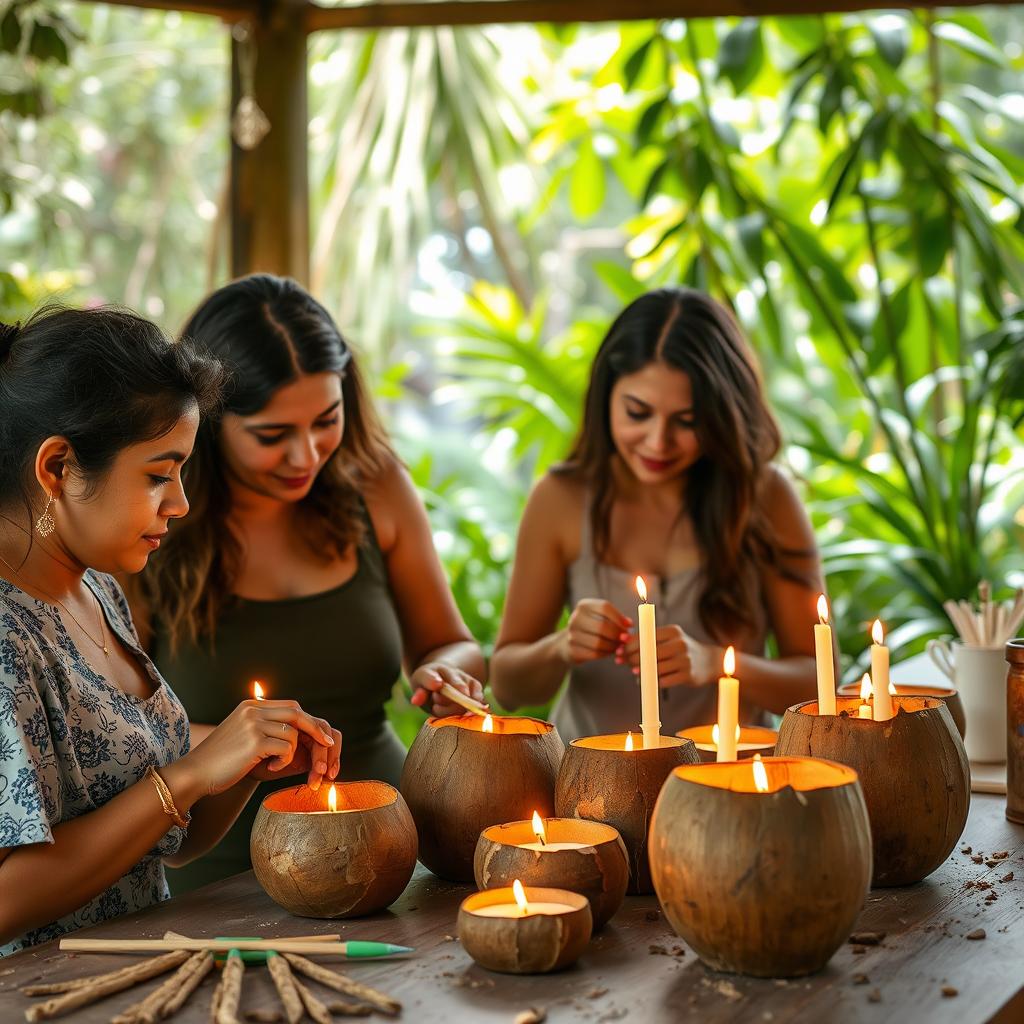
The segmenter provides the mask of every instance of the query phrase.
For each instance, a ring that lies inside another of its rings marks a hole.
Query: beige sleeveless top
[[[578,737],[638,730],[641,705],[639,684],[629,665],[617,665],[613,656],[575,666],[550,715],[565,743]],[[594,555],[588,501],[584,512],[579,557],[569,566],[567,602],[570,610],[583,598],[606,599],[636,623],[638,599],[635,590],[635,573],[599,562]],[[645,577],[651,601],[655,604],[657,626],[679,625],[688,636],[702,642],[713,642],[702,626],[696,607],[700,589],[700,569],[697,564],[668,577]],[[690,726],[713,723],[717,716],[717,682],[708,685],[662,687],[659,692],[663,736]],[[768,712],[742,699],[742,659],[740,663],[740,723],[746,725],[769,724]],[[763,614],[755,637],[737,649],[763,656],[766,628]]]

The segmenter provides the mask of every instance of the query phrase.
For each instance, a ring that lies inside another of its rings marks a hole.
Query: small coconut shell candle
[[[586,897],[568,890],[540,887],[524,887],[527,911],[524,915],[517,905],[512,887],[504,887],[476,893],[463,900],[458,915],[458,934],[462,947],[473,960],[487,969],[504,973],[521,974],[546,973],[566,967],[576,961],[590,940],[592,929],[590,904]]]
[[[626,749],[627,733],[582,738],[571,742],[566,750],[558,776],[555,792],[555,812],[560,817],[577,817],[606,823],[617,829],[626,847],[630,870],[629,893],[649,893],[653,891],[647,853],[648,828],[658,794],[671,771],[680,764],[697,763],[699,757],[692,741],[678,737],[661,736],[659,747],[644,749],[641,741],[635,742],[632,749]]]
[[[303,785],[281,790],[267,796],[257,812],[250,839],[251,860],[257,880],[275,902],[296,916],[323,918],[347,918],[372,913],[392,903],[404,890],[416,865],[417,839],[415,825],[405,801],[395,788],[377,780],[324,785],[317,793]],[[335,790],[337,812],[327,808],[330,789]]]
[[[776,731],[768,728],[753,726],[741,726],[739,738],[737,742],[737,758],[741,760],[750,758],[757,754],[763,757],[771,756],[774,752],[775,745],[778,735]],[[676,735],[694,742],[701,762],[712,762],[716,760],[717,745],[713,737],[714,725],[703,725],[680,730]]]
[[[951,687],[898,683],[894,683],[895,695],[904,696],[935,697],[944,701],[962,739],[964,738],[966,729],[966,719],[961,699],[957,690]],[[845,697],[858,697],[861,686],[860,682],[844,683],[837,689],[837,695]]]
[[[656,894],[672,927],[710,968],[762,977],[793,977],[818,971],[848,937],[867,894],[871,875],[871,843],[867,812],[855,771],[845,766],[807,758],[772,758],[759,761],[713,763],[678,767],[670,775],[657,802],[651,829],[650,857]],[[761,792],[754,775],[755,765],[764,769]]]
[[[961,836],[966,823],[970,798],[970,772],[965,749],[945,703],[937,697],[892,696],[894,717],[882,722],[858,717],[859,698],[837,697],[837,716],[818,716],[816,700],[796,705],[785,712],[776,749],[778,755],[808,755],[847,764],[857,772],[870,818],[874,856],[873,886],[902,886],[922,880],[944,862]]]
[[[625,847],[616,829],[600,822],[571,818],[549,818],[543,821],[544,843],[539,842],[532,821],[521,821],[492,826],[484,829],[478,840],[474,862],[475,880],[480,889],[509,886],[517,878],[525,885],[570,890],[587,897],[591,906],[594,931],[601,929],[620,907],[626,892],[629,876],[628,858]]]
[[[439,876],[453,881],[472,882],[474,875],[473,861],[478,838],[483,828],[503,822],[529,818],[536,809],[542,817],[554,817],[554,784],[564,747],[553,724],[528,717],[489,717],[493,732],[484,731],[487,720],[475,715],[430,718],[419,732],[408,753],[399,784],[419,831],[419,858],[425,866]]]

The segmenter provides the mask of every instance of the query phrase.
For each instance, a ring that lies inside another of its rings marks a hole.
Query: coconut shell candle
[[[890,690],[894,696],[927,697],[940,698],[946,705],[962,739],[965,735],[966,720],[962,703],[958,692],[955,688],[922,684],[890,683]],[[854,697],[859,694],[861,685],[858,681],[841,685],[837,692],[839,697]]]
[[[737,758],[741,760],[751,758],[757,753],[764,757],[773,755],[778,733],[772,729],[753,726],[740,726],[737,742]],[[717,725],[704,725],[689,728],[676,732],[677,736],[694,741],[701,762],[717,761]]]
[[[463,948],[478,964],[493,971],[518,974],[545,973],[563,968],[575,962],[590,940],[592,929],[591,909],[587,898],[577,893],[556,888],[524,887],[516,881],[512,887],[498,888],[476,893],[463,900],[458,915],[458,935]]]
[[[710,968],[764,977],[798,977],[821,969],[850,933],[867,894],[871,875],[871,842],[867,811],[855,771],[845,766],[812,758],[770,758],[759,761],[712,763],[676,768],[669,776],[657,802],[651,827],[650,856],[655,890],[671,926]]]
[[[591,906],[594,931],[600,929],[620,907],[628,885],[629,867],[626,849],[616,829],[600,822],[571,818],[549,818],[539,823],[543,839],[538,839],[537,825],[532,821],[521,821],[492,826],[483,830],[478,841],[474,863],[475,880],[480,889],[508,886],[517,878],[528,886],[567,889],[587,897]]]
[[[372,913],[392,903],[404,890],[416,865],[417,831],[403,797],[392,786],[375,780],[328,785],[315,792],[303,785],[277,791],[265,798],[255,818],[249,847],[255,877],[273,900],[297,917],[343,918]],[[331,810],[332,792],[337,810]]]
[[[408,752],[399,787],[408,804],[419,833],[419,858],[424,865],[442,878],[463,882],[473,881],[473,861],[479,834],[488,826],[512,820],[528,819],[536,809],[543,817],[554,817],[554,784],[564,747],[553,725],[533,718],[466,715],[432,718],[426,722]]]
[[[589,819],[611,825],[618,831],[626,848],[630,870],[629,892],[648,893],[653,891],[647,853],[648,828],[656,800],[665,780],[673,769],[681,764],[695,763],[700,759],[694,745],[689,739],[661,736],[658,748],[626,747],[630,737],[624,733],[577,739],[566,748],[555,790],[555,808],[557,816]]]
[[[777,755],[808,755],[847,764],[857,772],[870,818],[874,856],[874,886],[908,885],[926,877],[948,857],[965,828],[970,798],[969,767],[963,743],[944,702],[939,698],[891,695],[894,716],[884,722],[858,717],[859,699],[838,698],[836,717],[818,716],[815,700],[796,705],[785,712],[776,747]]]

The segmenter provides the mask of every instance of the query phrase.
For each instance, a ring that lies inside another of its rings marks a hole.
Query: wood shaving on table
[[[332,1017],[328,1008],[310,989],[297,979],[293,980],[306,1011],[316,1024],[332,1024]]]
[[[530,1008],[517,1014],[514,1020],[514,1024],[542,1024],[547,1018],[547,1012],[545,1008]]]

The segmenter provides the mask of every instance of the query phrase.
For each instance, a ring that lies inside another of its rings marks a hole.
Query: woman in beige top
[[[657,651],[663,734],[714,720],[724,647],[733,644],[740,655],[741,721],[752,724],[814,695],[813,623],[816,597],[824,588],[811,525],[791,485],[771,463],[780,448],[780,433],[765,398],[756,359],[729,312],[708,296],[686,289],[659,289],[636,299],[613,323],[594,359],[580,434],[567,460],[554,468],[535,486],[524,511],[507,602],[490,673],[494,697],[507,708],[550,701],[570,675],[551,717],[565,740],[638,728],[639,709],[635,576],[644,576],[657,608]],[[764,656],[767,634],[774,635],[777,657]],[[565,606],[570,612],[567,626],[557,628]]]

